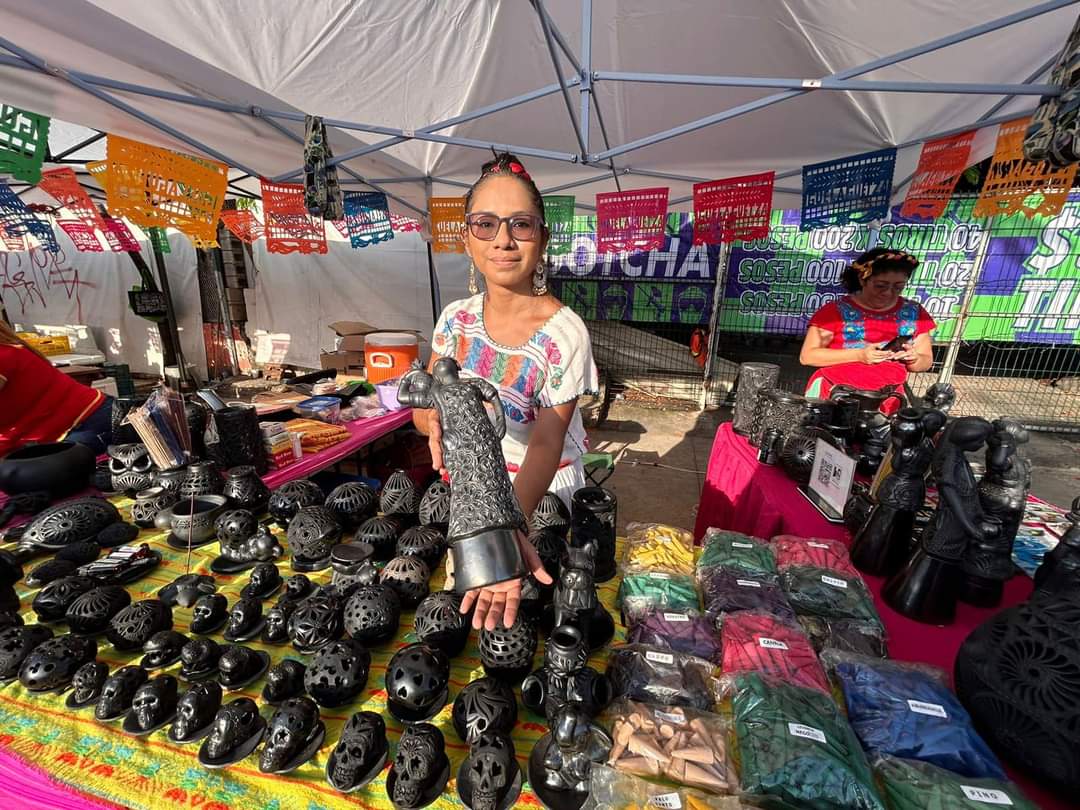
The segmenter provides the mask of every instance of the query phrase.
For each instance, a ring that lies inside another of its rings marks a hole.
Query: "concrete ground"
[[[612,403],[609,415],[603,426],[588,431],[593,450],[613,453],[617,457],[616,471],[604,485],[615,493],[618,500],[618,532],[623,534],[627,523],[655,521],[692,529],[714,434],[719,424],[731,418],[727,409],[693,412],[654,409],[621,400]],[[1025,452],[1032,461],[1032,493],[1049,502],[1067,508],[1080,493],[1080,439],[1061,434],[1033,433]]]

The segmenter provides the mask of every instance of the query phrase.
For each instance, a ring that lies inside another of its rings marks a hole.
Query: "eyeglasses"
[[[528,214],[516,214],[509,217],[499,217],[493,214],[479,213],[466,216],[466,222],[472,235],[476,238],[485,241],[493,241],[498,234],[503,223],[507,224],[508,231],[512,239],[516,241],[535,241],[539,236],[543,227],[543,222],[539,216]]]

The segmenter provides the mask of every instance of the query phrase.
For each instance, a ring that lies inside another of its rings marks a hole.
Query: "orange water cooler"
[[[409,370],[412,363],[418,359],[418,338],[415,334],[402,332],[380,332],[366,335],[364,345],[364,362],[367,381],[373,384],[400,377]]]

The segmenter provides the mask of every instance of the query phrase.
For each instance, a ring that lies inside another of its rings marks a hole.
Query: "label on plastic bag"
[[[736,579],[736,583],[738,586],[747,587],[760,588],[761,586],[760,582],[750,580]]]
[[[653,651],[646,651],[645,656],[646,660],[648,661],[670,665],[674,663],[674,657],[672,654]]]
[[[684,716],[675,713],[667,712],[658,709],[654,711],[654,717],[658,720],[678,725],[685,725],[686,721]]]
[[[947,719],[948,717],[947,713],[942,705],[909,699],[907,702],[911,711],[917,713]]]
[[[731,546],[734,548],[751,549],[755,548],[755,544],[736,541],[732,541]]]
[[[793,736],[813,740],[820,743],[826,743],[826,735],[820,730],[806,725],[790,722],[788,724],[789,733]]]
[[[831,586],[844,589],[847,589],[848,584],[845,580],[822,574],[821,577],[822,582]]]
[[[758,640],[759,646],[766,649],[770,649],[783,650],[787,651],[789,648],[787,644],[781,641],[775,639],[764,637],[760,637]]]
[[[974,786],[960,785],[960,788],[966,797],[971,800],[989,804],[1013,806],[1013,803],[1008,795],[1003,791]]]
[[[648,577],[654,579],[661,579],[665,580],[670,579],[670,574],[663,572],[649,572]]]
[[[674,793],[660,794],[649,798],[647,802],[647,806],[661,808],[668,810],[679,810],[683,807],[681,799],[678,793]]]
[[[666,622],[689,622],[689,618],[686,614],[680,613],[664,613],[663,616]]]
[[[828,549],[831,547],[825,543],[816,542],[812,541],[808,541],[806,545],[810,547],[824,549]]]

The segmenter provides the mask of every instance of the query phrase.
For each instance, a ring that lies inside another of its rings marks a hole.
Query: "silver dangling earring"
[[[533,278],[533,292],[535,296],[542,296],[548,293],[547,279],[546,281],[547,272],[546,267],[542,261],[537,263]]]
[[[475,295],[479,292],[478,283],[477,285],[475,265],[471,262],[468,273],[468,290],[471,295]]]

